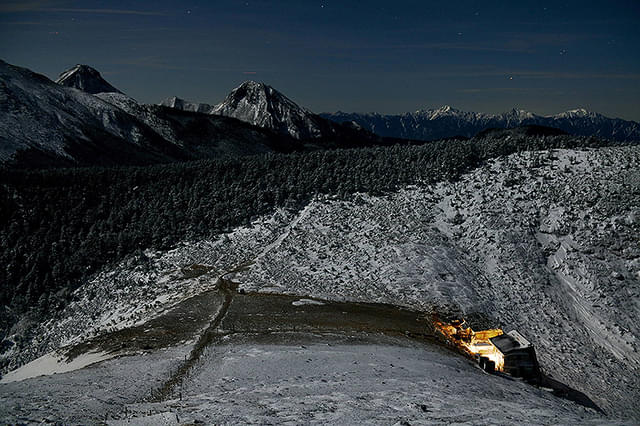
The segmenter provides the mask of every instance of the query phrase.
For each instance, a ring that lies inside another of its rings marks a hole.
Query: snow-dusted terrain
[[[0,167],[34,168],[85,165],[135,165],[249,155],[273,152],[288,152],[300,147],[299,141],[227,117],[184,112],[155,105],[145,105],[122,93],[106,82],[96,70],[84,65],[79,65],[63,73],[56,83],[29,70],[0,61],[0,163]]]
[[[211,114],[215,106],[210,105],[205,103],[201,103],[193,102],[182,99],[175,96],[173,96],[166,99],[160,103],[161,106],[165,106],[171,108],[187,111],[202,113],[207,114]]]
[[[520,329],[536,346],[544,371],[586,393],[607,411],[639,415],[633,401],[640,396],[640,341],[640,239],[640,150],[636,147],[596,150],[524,153],[496,161],[465,176],[460,182],[407,190],[382,198],[362,197],[350,202],[314,203],[303,212],[304,218],[274,247],[254,262],[251,267],[234,278],[250,289],[399,304],[425,310],[438,307],[485,319],[485,325]]]
[[[190,102],[176,97],[171,97],[163,101],[161,105],[181,110],[233,117],[257,126],[270,129],[280,133],[287,134],[296,139],[312,139],[322,136],[321,124],[316,121],[325,121],[307,110],[299,106],[294,102],[272,87],[258,82],[248,81],[237,87],[221,102],[215,105]]]
[[[274,335],[256,342],[244,337],[230,337],[209,350],[171,399],[161,402],[147,402],[162,376],[175,367],[185,352],[182,347],[149,355],[138,355],[115,359],[78,371],[0,385],[0,419],[11,422],[61,421],[67,424],[83,424],[103,421],[112,425],[137,424],[325,424],[332,421],[341,424],[452,424],[602,424],[605,420],[600,414],[521,382],[486,374],[468,361],[440,348],[415,342],[408,339],[369,335]],[[607,424],[624,424],[607,418]]]
[[[43,324],[28,348],[6,353],[14,367],[44,355],[54,349],[103,332],[142,323],[187,297],[211,288],[222,273],[246,290],[298,294],[302,301],[312,298],[390,303],[428,312],[458,313],[479,327],[499,326],[520,331],[535,345],[543,371],[585,393],[613,418],[640,419],[636,401],[640,396],[640,324],[640,147],[632,146],[592,150],[566,150],[523,153],[495,160],[453,182],[413,187],[382,197],[357,195],[348,201],[318,198],[300,212],[282,211],[212,241],[188,242],[168,252],[148,252],[142,257],[128,259],[77,290],[77,298],[58,316]],[[309,343],[321,363],[315,368],[301,358],[300,347],[250,341],[211,347],[185,384],[183,400],[137,406],[135,397],[122,402],[138,414],[173,418],[170,411],[191,420],[207,421],[206,413],[222,421],[270,421],[300,417],[317,422],[360,417],[385,423],[408,422],[532,423],[567,424],[606,420],[583,408],[526,385],[481,373],[466,361],[404,344],[374,341],[357,351],[350,340],[328,350],[322,339]],[[37,393],[54,377],[0,385],[0,395],[7,404],[19,403],[24,386]],[[270,376],[262,381],[264,387],[249,379],[259,371]],[[397,374],[387,363],[410,370],[411,374]],[[346,359],[374,366],[349,368]],[[484,406],[501,407],[478,414],[477,409]],[[87,369],[65,375],[72,381]],[[90,368],[108,368],[113,359]],[[286,365],[291,371],[278,370],[274,365]]]
[[[294,336],[271,336],[275,342],[247,342],[245,338],[230,338],[209,351],[181,389],[182,397],[157,404],[133,404],[128,407],[135,419],[109,422],[114,425],[136,423],[148,416],[168,415],[174,424],[198,421],[219,424],[328,424],[446,424],[457,423],[480,424],[544,424],[573,423],[598,424],[603,418],[594,412],[523,383],[485,374],[467,361],[436,347],[416,343],[406,339],[370,336],[348,337],[337,335],[314,335],[299,344],[287,343],[297,340]]]
[[[120,160],[126,157],[151,162],[166,161],[173,155],[187,157],[143,123],[116,106],[86,92],[54,83],[45,77],[28,70],[0,61],[0,166],[15,161],[19,156],[32,155],[36,157],[27,163],[31,166],[40,166],[52,163],[73,164],[78,162],[87,164],[106,164]]]

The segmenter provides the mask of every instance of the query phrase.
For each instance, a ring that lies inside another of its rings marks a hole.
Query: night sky
[[[520,107],[544,115],[582,107],[616,117],[640,121],[640,1],[400,1],[224,1],[96,1],[0,1],[0,59],[53,77],[78,62],[96,67],[116,87],[140,101],[156,103],[171,95],[215,104],[242,81],[250,79],[266,82],[315,112],[342,111],[398,113],[448,105],[465,110],[497,113]]]

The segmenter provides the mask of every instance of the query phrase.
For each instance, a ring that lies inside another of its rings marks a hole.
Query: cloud
[[[39,21],[14,21],[10,22],[4,22],[3,25],[7,25],[26,26],[37,26],[44,25],[49,26],[52,24]]]
[[[589,73],[587,72],[583,73],[577,72],[529,71],[512,71],[494,75],[510,75],[522,78],[539,79],[612,79],[635,80],[640,79],[640,74],[628,73]]]
[[[131,10],[127,9],[93,9],[71,8],[47,8],[39,10],[42,12],[65,13],[93,14],[105,14],[128,15],[155,16],[166,16],[166,13],[163,12],[151,11]]]
[[[41,0],[33,0],[31,1],[4,1],[0,3],[0,13],[12,13],[29,12],[40,11],[46,6],[57,5],[61,3],[56,2]]]
[[[169,63],[166,62],[161,58],[153,56],[149,56],[145,57],[139,57],[116,61],[110,63],[117,65],[122,65],[176,71],[222,72],[241,73],[256,73],[274,72],[274,69],[262,68],[257,68],[251,71],[246,71],[246,68],[234,67],[215,67],[192,65],[184,65]]]
[[[479,93],[494,93],[498,92],[503,93],[519,93],[524,92],[545,90],[549,90],[551,89],[531,88],[522,88],[512,87],[514,88],[506,87],[496,87],[494,88],[477,88],[457,89],[456,92],[461,93],[466,93],[470,94]]]
[[[104,14],[127,15],[152,16],[163,16],[167,14],[163,12],[127,9],[111,9],[105,8],[101,9],[85,8],[76,8],[60,7],[65,4],[59,1],[35,0],[29,1],[3,1],[0,5],[0,13],[20,13],[27,12],[50,13],[65,13],[88,14]]]

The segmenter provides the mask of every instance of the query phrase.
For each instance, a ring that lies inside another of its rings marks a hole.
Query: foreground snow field
[[[177,348],[143,356],[139,355],[109,360],[82,370],[0,385],[0,419],[11,423],[22,422],[61,421],[67,424],[106,422],[113,425],[132,424],[246,424],[355,423],[396,424],[602,424],[606,419],[593,411],[521,382],[485,374],[469,361],[443,349],[404,338],[367,334],[285,334],[232,336],[210,348],[175,393],[174,398],[163,402],[139,402],[151,397],[151,391],[180,360],[186,348]]]
[[[364,335],[347,336],[335,335],[278,335],[256,340],[252,337],[231,338],[211,349],[183,386],[182,397],[157,404],[138,404],[127,407],[136,416],[172,412],[177,423],[260,424],[292,424],[311,423],[362,424],[366,423],[387,424],[545,424],[602,422],[602,417],[592,411],[522,383],[486,374],[466,360],[431,345],[423,345],[407,339]],[[126,421],[113,421],[114,425],[137,423],[137,419]]]
[[[495,160],[454,182],[405,189],[382,198],[356,194],[350,202],[319,198],[297,213],[281,211],[213,241],[187,242],[169,252],[147,252],[100,274],[76,292],[77,298],[58,316],[41,325],[26,349],[4,353],[14,368],[64,345],[84,341],[87,337],[144,323],[186,298],[213,288],[218,277],[225,273],[244,289],[336,300],[389,303],[427,312],[436,311],[468,317],[477,328],[488,326],[519,330],[535,345],[544,372],[585,393],[608,413],[607,422],[615,418],[640,419],[640,409],[635,402],[640,398],[640,237],[640,150],[639,146],[580,151],[572,150],[524,153]],[[402,359],[391,363],[413,369],[413,380],[391,369],[381,369],[380,381],[369,377],[376,369],[359,370],[344,392],[323,382],[338,383],[342,376],[308,366],[297,367],[300,346],[253,342],[233,342],[209,350],[220,362],[204,362],[185,385],[182,402],[165,402],[134,408],[169,421],[171,410],[188,419],[199,419],[204,410],[225,421],[259,421],[300,415],[319,422],[360,416],[385,423],[427,421],[486,423],[481,416],[488,415],[489,423],[575,423],[599,418],[577,406],[520,383],[485,375],[461,359],[433,356],[433,349],[419,349],[405,343],[371,342],[371,347],[346,342],[341,349],[328,349],[322,339],[310,343],[318,358],[345,374],[349,356],[360,363],[382,365],[395,356]],[[28,404],[25,388],[45,392],[37,384],[66,377],[73,378],[133,357],[107,361],[84,370],[0,386],[0,396],[10,403]],[[265,384],[268,395],[248,380],[261,363],[273,372],[273,380]],[[290,365],[315,376],[288,377],[276,364]],[[426,385],[439,374],[434,363],[448,371],[436,392]],[[296,398],[316,407],[311,411],[292,403]],[[227,389],[225,393],[207,391],[202,384],[211,382],[214,390]],[[477,404],[500,408],[477,412]],[[490,390],[477,391],[474,379]],[[299,395],[290,393],[292,388],[303,389]],[[238,379],[224,384],[224,376]],[[428,413],[431,420],[416,417]],[[504,411],[515,412],[510,420]]]

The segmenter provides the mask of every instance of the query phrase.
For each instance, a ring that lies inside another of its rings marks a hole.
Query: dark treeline
[[[21,314],[28,311],[41,312],[59,309],[69,300],[72,291],[91,275],[106,265],[147,248],[167,249],[181,240],[208,238],[237,226],[250,223],[251,219],[270,212],[276,207],[301,208],[316,194],[330,194],[346,197],[355,192],[382,194],[407,184],[453,179],[488,159],[524,150],[601,146],[606,143],[593,139],[564,136],[522,137],[513,138],[487,138],[479,140],[433,142],[422,146],[400,146],[290,154],[282,154],[142,167],[66,169],[39,171],[0,171],[0,338]]]

